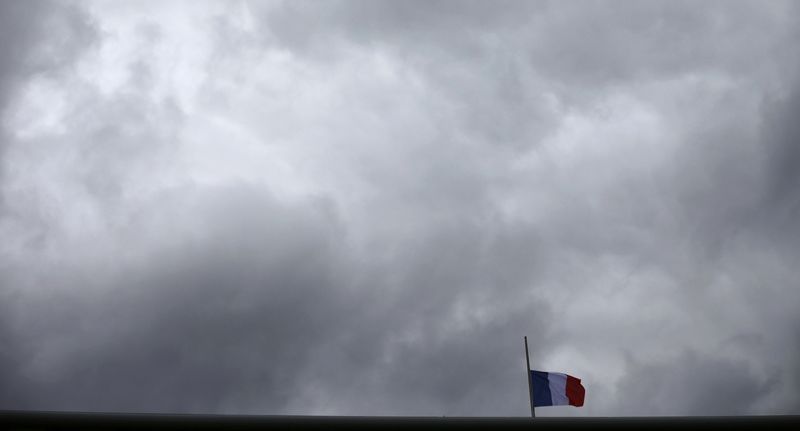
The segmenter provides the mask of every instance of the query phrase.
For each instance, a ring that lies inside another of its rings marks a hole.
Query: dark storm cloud
[[[57,294],[10,301],[11,310],[27,310],[25,315],[12,314],[16,323],[25,327],[24,338],[10,339],[18,344],[4,373],[8,391],[1,403],[7,408],[182,412],[305,413],[304,407],[291,402],[304,395],[349,414],[419,413],[490,414],[497,411],[511,414],[525,402],[512,394],[498,400],[484,392],[495,385],[509,385],[525,392],[519,378],[520,340],[512,335],[529,326],[543,326],[542,315],[534,320],[517,311],[484,323],[474,319],[469,302],[461,306],[467,320],[451,330],[440,327],[440,319],[476,290],[458,262],[480,260],[468,247],[458,247],[459,253],[450,252],[459,241],[457,232],[431,241],[428,251],[402,270],[414,279],[401,281],[404,289],[385,292],[386,276],[373,275],[360,286],[349,274],[358,271],[347,261],[341,228],[333,213],[314,203],[286,208],[256,189],[238,186],[217,190],[181,190],[160,200],[156,214],[138,214],[148,223],[130,234],[148,238],[176,220],[193,220],[190,232],[174,233],[160,246],[129,237],[123,250],[114,244],[110,257],[111,266],[98,273],[97,268],[69,267],[58,270],[58,281],[46,276],[42,283],[59,285]],[[441,253],[451,253],[453,268],[430,268],[429,259]],[[398,409],[393,397],[412,397]],[[388,274],[399,272],[393,266],[375,269]],[[331,401],[315,399],[339,392]],[[477,402],[484,406],[475,410],[466,406]],[[145,254],[125,259],[129,252]]]
[[[76,10],[68,6],[33,0],[29,1],[0,1],[0,120],[13,99],[17,95],[24,80],[33,73],[51,71],[69,61],[80,47],[90,40],[92,31],[81,14]],[[11,307],[8,300],[14,294],[9,292],[12,282],[7,272],[8,264],[0,258],[0,296],[3,300],[0,324],[0,366],[4,371],[0,373],[0,399],[7,400],[24,395],[29,389],[12,384],[14,370],[18,370],[25,360],[17,354],[22,346],[15,323],[9,316]],[[0,185],[4,184],[6,174],[5,151],[9,140],[4,121],[0,121]],[[49,31],[61,38],[57,43],[43,43],[43,31]],[[7,204],[4,190],[0,189],[0,217],[6,217]]]
[[[14,135],[9,150],[0,254],[0,406],[7,408],[290,414],[526,415],[521,336],[530,334],[535,367],[578,374],[588,387],[585,409],[545,411],[541,414],[734,414],[798,411],[796,259],[797,153],[795,59],[784,53],[796,43],[790,3],[720,2],[581,2],[294,2],[149,6],[130,37],[104,35],[94,51],[84,12],[113,32],[136,6],[98,3],[83,12],[67,7],[47,16],[66,17],[68,55],[43,63],[59,38],[3,29],[25,49],[3,47],[4,97],[44,74],[66,108],[57,126]],[[203,58],[196,28],[213,29],[211,55]],[[201,58],[186,70],[204,66],[196,84],[180,62],[185,56]],[[84,51],[94,67],[62,71]],[[296,178],[313,183],[312,192],[290,192]],[[222,7],[201,22],[193,12]],[[36,74],[20,65],[25,57],[39,65]],[[283,164],[295,168],[289,181],[279,176]],[[39,15],[2,3],[20,17]],[[26,131],[26,121],[14,120],[10,127]]]
[[[548,113],[542,108],[537,86],[528,79],[530,72],[524,52],[519,51],[515,37],[530,37],[524,30],[547,5],[543,3],[514,1],[490,3],[481,1],[443,2],[343,1],[321,5],[310,2],[287,3],[282,7],[263,11],[264,36],[268,41],[290,49],[315,61],[335,61],[344,48],[353,43],[361,49],[394,52],[431,81],[432,97],[442,97],[466,112],[454,126],[463,134],[495,141],[499,147],[520,148],[531,144],[520,140],[543,134],[550,127]]]
[[[345,58],[346,47],[394,53],[428,80],[432,94],[443,98],[461,111],[453,127],[473,139],[479,139],[498,150],[509,149],[517,151],[535,146],[556,127],[564,111],[581,108],[616,91],[625,91],[628,85],[715,73],[753,80],[757,86],[777,60],[784,61],[793,7],[781,3],[768,12],[752,1],[707,2],[700,8],[690,2],[617,1],[612,7],[606,2],[565,3],[516,1],[492,3],[478,1],[444,2],[345,1],[322,4],[300,1],[283,4],[279,7],[250,6],[264,17],[260,32],[268,41],[314,61],[334,61]],[[776,20],[787,23],[766,36],[762,28],[773,27]]]
[[[410,43],[417,49],[450,48],[462,43],[467,49],[488,31],[502,29],[502,25],[511,23],[520,24],[524,23],[529,13],[545,6],[531,2],[504,1],[491,4],[478,1],[467,1],[455,3],[444,1],[414,1],[405,2],[377,1],[336,1],[321,5],[306,1],[281,4],[277,7],[254,4],[250,6],[265,10],[266,32],[277,37],[278,41],[286,46],[302,50],[309,49],[320,55],[317,44],[329,49],[339,37],[367,45],[402,45]],[[293,22],[300,23],[302,27],[311,31],[303,31],[288,24]]]
[[[789,217],[796,216],[800,207],[800,125],[795,119],[800,112],[800,85],[793,87],[790,93],[771,103],[767,104],[764,117],[764,143],[766,147],[767,159],[770,169],[770,179],[767,185],[769,190],[768,195],[772,199],[767,203],[783,207]]]
[[[630,364],[625,378],[619,383],[618,392],[621,398],[626,398],[621,414],[635,416],[647,411],[649,415],[695,415],[718,416],[752,414],[750,410],[755,403],[775,386],[778,380],[774,377],[762,379],[754,375],[748,368],[747,364],[740,361],[699,357],[695,352],[685,352],[676,359],[662,363],[640,364],[636,363]]]
[[[436,413],[443,407],[433,402],[465,385],[475,385],[474,372],[486,377],[480,387],[511,384],[524,392],[515,361],[522,347],[509,329],[544,325],[534,306],[489,322],[475,321],[468,311],[488,299],[480,291],[488,284],[516,290],[536,266],[516,267],[520,237],[506,228],[488,233],[468,215],[443,221],[441,226],[422,225],[407,244],[375,243],[363,257],[353,256],[347,232],[327,204],[304,203],[296,207],[276,201],[258,187],[237,183],[224,188],[190,186],[160,194],[145,201],[131,201],[126,192],[156,179],[150,174],[175,160],[173,147],[186,114],[169,101],[148,100],[148,65],[132,60],[136,72],[122,91],[104,96],[78,79],[69,84],[80,90],[75,109],[65,118],[80,127],[68,134],[41,139],[31,145],[59,155],[65,141],[75,155],[64,158],[42,183],[55,181],[62,196],[85,204],[88,212],[77,226],[96,232],[71,237],[53,198],[44,194],[26,206],[17,194],[14,223],[39,239],[25,247],[22,258],[7,256],[9,351],[3,404],[8,408],[189,412],[308,413],[308,404],[350,414]],[[486,415],[497,409],[513,413],[512,399],[524,407],[524,400],[512,396],[498,399],[473,389],[444,405],[445,412],[475,414],[469,403],[484,398]],[[441,315],[452,315],[456,306],[468,319],[449,330],[440,328]],[[47,258],[47,249],[69,250],[67,261]],[[411,393],[420,401],[399,406],[393,398]],[[500,370],[493,360],[498,352],[509,352]],[[99,226],[95,226],[91,214],[101,214]],[[462,192],[463,205],[475,207]],[[22,293],[23,286],[44,291]],[[343,391],[348,397],[324,398]],[[436,164],[426,169],[435,176]],[[454,213],[446,204],[439,210]],[[505,298],[497,305],[505,310]]]
[[[323,216],[312,207],[284,208],[258,192],[240,187],[201,191],[183,190],[159,204],[158,214],[140,214],[155,225],[165,218],[194,219],[194,228],[161,246],[128,240],[126,249],[145,253],[143,261],[127,260],[125,250],[115,249],[112,267],[98,273],[91,268],[66,268],[59,273],[58,307],[51,304],[52,298],[31,301],[26,307],[35,315],[16,317],[30,328],[19,352],[21,361],[16,367],[4,368],[10,393],[2,400],[6,408],[41,408],[124,411],[213,411],[221,408],[254,411],[257,406],[279,414],[290,397],[314,345],[323,337],[353,324],[348,318],[362,301],[342,291],[336,244],[336,221]],[[139,226],[139,233],[162,226]]]
[[[436,74],[435,68],[464,65],[502,67],[508,64],[498,60],[520,59],[527,63],[520,73],[538,75],[555,82],[546,90],[573,94],[569,87],[578,89],[574,96],[588,97],[583,92],[600,92],[606,86],[646,79],[670,78],[689,73],[714,72],[745,74],[764,66],[757,61],[776,60],[774,56],[786,54],[783,37],[794,36],[784,28],[777,28],[765,36],[762,29],[777,21],[792,24],[792,4],[776,4],[766,11],[753,1],[711,1],[698,8],[693,2],[622,1],[611,4],[601,1],[561,4],[545,1],[509,1],[489,3],[478,1],[413,1],[403,2],[355,0],[318,4],[314,2],[288,2],[280,7],[252,7],[263,12],[266,25],[262,31],[277,43],[301,53],[326,58],[339,54],[341,43],[356,44],[368,48],[396,50],[420,67],[430,66],[429,73]],[[489,86],[507,81],[505,76],[495,74],[483,84]]]

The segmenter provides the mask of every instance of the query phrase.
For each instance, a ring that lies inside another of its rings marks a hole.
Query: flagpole
[[[532,383],[530,366],[529,359],[527,336],[524,337],[525,345],[526,360],[527,370],[527,378],[529,391],[529,399],[531,411],[531,417],[535,419],[535,411],[532,400]]]

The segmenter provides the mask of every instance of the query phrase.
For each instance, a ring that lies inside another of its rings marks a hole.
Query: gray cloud
[[[37,11],[42,5],[38,2],[29,2],[25,3],[15,2],[3,2],[0,6],[2,13],[0,19],[3,43],[0,47],[0,58],[3,58],[0,62],[0,100],[6,101],[6,94],[11,88],[12,80],[18,77],[26,52],[28,42],[35,27],[31,24],[37,15]]]
[[[798,408],[797,223],[796,55],[787,54],[797,42],[795,4],[642,2],[567,4],[551,2],[290,2],[266,3],[44,4],[39,11],[13,7],[19,22],[58,22],[63,32],[3,28],[16,43],[2,46],[1,92],[6,127],[0,257],[0,403],[1,408],[289,414],[527,415],[521,337],[529,334],[535,368],[579,375],[588,389],[584,409],[541,409],[540,415],[611,415],[796,413]]]
[[[0,45],[0,116],[3,113],[17,81],[24,72],[24,62],[28,43],[34,30],[33,21],[41,4],[37,2],[2,2],[0,6],[0,40],[4,41]],[[5,131],[0,126],[0,161],[3,161],[3,154],[6,143]]]
[[[196,192],[182,191],[170,204],[163,200],[159,212],[178,218],[192,217],[189,207],[198,212],[196,230],[206,223],[211,230],[206,239],[201,231],[187,232],[162,246],[130,240],[126,247],[137,253],[156,253],[127,259],[126,252],[111,244],[114,250],[108,260],[111,266],[103,272],[81,267],[64,269],[59,275],[62,291],[57,294],[64,307],[54,307],[49,297],[27,304],[34,316],[20,316],[32,329],[23,365],[8,371],[16,376],[12,387],[37,391],[30,398],[8,397],[3,402],[10,407],[164,411],[208,411],[238,399],[249,403],[258,401],[279,412],[288,394],[282,394],[280,389],[292,386],[304,359],[306,344],[293,344],[296,336],[313,342],[324,327],[348,314],[357,303],[340,291],[334,244],[335,224],[302,207],[297,209],[280,208],[261,193],[240,189]],[[240,207],[246,209],[238,220],[229,218],[227,211]],[[257,221],[269,221],[268,231],[252,231]]]
[[[86,15],[79,9],[68,3],[63,3],[34,0],[27,2],[3,1],[0,5],[0,83],[0,116],[21,91],[28,77],[45,74],[57,74],[70,65],[80,52],[93,42],[95,35],[94,30]],[[9,138],[3,124],[0,128],[0,161]],[[4,173],[0,169],[0,181]]]
[[[63,3],[34,0],[27,2],[4,1],[0,6],[0,30],[3,42],[0,46],[0,98],[5,104],[19,82],[26,77],[38,73],[48,73],[72,61],[79,51],[92,42],[94,31],[85,14],[68,3]]]
[[[645,412],[649,415],[706,415],[719,416],[743,414],[753,414],[750,410],[755,402],[766,393],[777,383],[775,378],[762,381],[749,371],[747,365],[741,362],[714,358],[702,358],[691,352],[684,352],[676,361],[658,364],[631,364],[625,378],[620,382],[618,392],[620,397],[627,399],[622,414],[637,416]]]
[[[796,86],[791,93],[767,105],[764,120],[764,140],[766,148],[767,163],[770,168],[770,178],[767,185],[769,191],[766,195],[771,198],[767,204],[777,205],[785,208],[786,216],[796,215],[798,210],[798,190],[800,190],[800,176],[797,169],[800,165],[800,126],[792,119],[793,113],[800,111],[800,96]]]

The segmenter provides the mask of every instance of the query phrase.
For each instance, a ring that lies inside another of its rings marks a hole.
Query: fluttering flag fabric
[[[581,380],[572,376],[562,373],[557,373],[531,370],[531,381],[532,401],[534,407],[569,405],[579,407],[584,405],[585,389],[580,382]]]

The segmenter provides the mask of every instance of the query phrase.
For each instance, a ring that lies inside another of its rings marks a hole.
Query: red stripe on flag
[[[581,380],[571,376],[567,375],[566,386],[566,395],[569,400],[569,404],[573,406],[579,407],[583,406],[584,402],[585,393],[585,389],[580,382]]]

